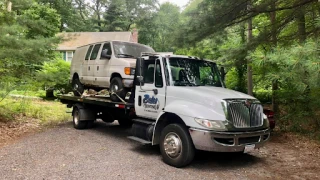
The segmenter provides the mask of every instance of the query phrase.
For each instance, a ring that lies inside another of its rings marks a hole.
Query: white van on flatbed
[[[119,92],[119,96],[123,98],[129,90],[129,86],[132,84],[135,67],[136,58],[140,56],[142,52],[147,52],[151,53],[155,51],[151,47],[137,43],[120,41],[106,41],[87,45],[77,48],[71,63],[71,69],[70,78],[74,91],[74,95],[78,96],[82,94],[85,88],[108,89],[112,92]],[[118,101],[117,96],[112,96],[112,101]]]

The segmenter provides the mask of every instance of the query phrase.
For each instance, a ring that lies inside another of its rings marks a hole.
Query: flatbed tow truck
[[[225,88],[223,77],[214,62],[207,60],[201,60],[197,58],[188,56],[155,54],[145,54],[137,59],[132,88],[126,99],[119,98],[122,102],[112,102],[109,96],[86,96],[62,95],[58,96],[61,102],[72,108],[73,124],[76,129],[83,129],[90,128],[97,119],[101,119],[106,122],[118,121],[121,126],[131,127],[131,136],[127,137],[146,145],[159,145],[164,162],[175,167],[182,167],[191,163],[194,157],[195,150],[201,150],[219,152],[247,152],[261,147],[269,140],[270,134],[269,122],[263,111],[261,103],[254,97]]]

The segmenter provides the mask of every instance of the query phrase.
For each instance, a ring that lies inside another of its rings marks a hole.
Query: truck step
[[[144,119],[134,119],[131,121],[142,124],[150,125],[156,122],[154,121],[152,121]]]
[[[128,138],[135,141],[139,142],[144,145],[150,145],[153,143],[151,141],[147,141],[143,139],[133,136],[129,136],[126,138]]]

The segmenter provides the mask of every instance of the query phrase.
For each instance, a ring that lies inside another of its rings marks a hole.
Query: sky
[[[184,6],[190,1],[188,0],[159,0],[160,3],[169,2],[170,2],[179,6],[182,8]]]

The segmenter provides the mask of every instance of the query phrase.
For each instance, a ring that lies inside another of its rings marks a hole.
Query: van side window
[[[155,64],[155,60],[147,60],[149,61],[145,61],[144,64],[144,83],[151,84],[155,83],[154,82],[154,76]]]
[[[88,50],[86,55],[85,60],[89,60],[89,57],[93,47],[93,45],[91,45]]]
[[[106,55],[110,55],[111,56],[112,55],[112,51],[110,43],[105,43],[103,46],[100,57],[100,59],[104,59],[103,55],[102,57],[103,52],[106,52]]]
[[[162,86],[163,88],[163,81],[161,67],[160,61],[158,58],[156,61],[155,76],[155,87],[161,88]]]
[[[96,44],[98,45],[95,45],[92,51],[90,58],[90,60],[95,60],[97,58],[99,50],[100,50],[101,44]]]

